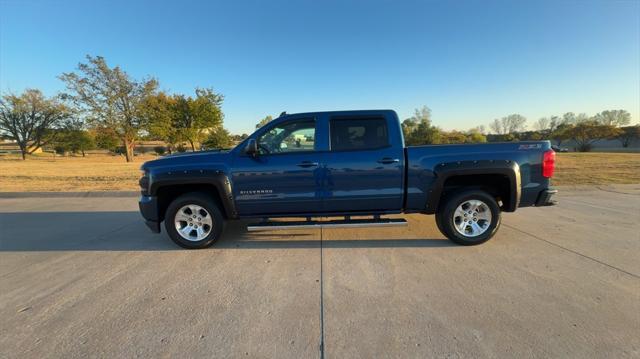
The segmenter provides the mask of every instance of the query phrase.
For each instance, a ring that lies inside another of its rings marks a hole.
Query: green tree
[[[63,121],[70,117],[72,113],[67,106],[61,103],[55,98],[46,98],[38,89],[27,89],[21,95],[9,94],[3,95],[0,99],[0,133],[5,138],[15,141],[19,146],[23,161],[27,155],[32,153],[39,148],[45,145],[53,139],[52,131],[61,125]]]
[[[222,126],[223,118],[221,107],[224,98],[221,94],[217,94],[210,88],[203,89],[197,88],[195,98],[178,95],[176,97],[174,126],[179,131],[179,137],[189,143],[194,152],[196,149],[196,144],[200,144],[206,137],[208,133]]]
[[[115,153],[117,149],[120,142],[118,135],[114,130],[110,128],[101,127],[97,127],[92,130],[96,145],[97,148],[108,150]]]
[[[486,127],[484,125],[480,125],[473,128],[472,128],[468,131],[469,133],[474,132],[476,132],[484,135],[485,133],[486,135]]]
[[[608,110],[600,112],[594,118],[599,124],[618,127],[627,125],[631,122],[631,117],[630,113],[625,110]]]
[[[258,129],[262,127],[267,124],[273,120],[272,116],[268,115],[259,121],[256,125],[256,129]]]
[[[186,142],[190,144],[192,151],[206,139],[208,135],[222,126],[223,116],[221,108],[223,96],[215,93],[212,89],[204,89],[196,88],[196,98],[178,94],[170,96],[163,92],[147,97],[141,107],[141,114],[144,120],[145,127],[151,138],[159,139],[165,141],[171,151],[179,143]]]
[[[239,142],[247,138],[249,136],[245,133],[244,133],[240,135],[234,134],[236,135],[231,135],[232,142],[233,141]]]
[[[59,77],[66,85],[68,92],[65,97],[73,102],[93,125],[113,129],[123,144],[127,162],[133,161],[133,150],[142,126],[140,111],[141,105],[147,96],[154,94],[158,86],[157,80],[153,79],[134,80],[118,66],[110,68],[104,58],[99,56],[93,57],[87,55],[87,63],[79,63],[77,72],[64,73]]]
[[[441,133],[440,129],[432,125],[431,120],[431,111],[427,106],[423,106],[422,108],[414,110],[414,115],[402,122],[402,127],[407,145],[413,145],[436,144],[440,143],[441,139]]]
[[[468,139],[464,142],[471,143],[483,143],[487,142],[487,137],[482,133],[480,129],[476,128],[469,130],[466,135]]]
[[[226,149],[231,147],[232,143],[232,138],[227,130],[221,126],[207,135],[207,139],[203,142],[203,146],[207,149]]]
[[[412,132],[416,130],[421,123],[425,123],[429,126],[431,126],[431,111],[429,107],[423,106],[422,108],[414,110],[414,114],[411,118],[406,119],[401,123],[402,127],[405,138],[409,137]]]
[[[65,126],[67,141],[69,144],[70,150],[74,153],[80,152],[84,158],[86,156],[85,152],[96,148],[95,135],[91,132],[86,130],[84,123],[77,119],[67,121]]]
[[[518,140],[523,141],[535,141],[542,140],[547,137],[543,132],[537,131],[526,131],[518,133]],[[546,132],[548,131],[543,131]]]
[[[466,134],[459,131],[453,130],[455,131],[441,131],[440,134],[440,139],[439,143],[444,144],[457,144],[466,143],[468,142],[468,138]]]
[[[415,130],[411,132],[405,140],[408,145],[414,145],[437,144],[441,143],[441,132],[439,128],[431,125],[425,122],[420,122],[417,126]]]
[[[551,140],[556,141],[557,145],[560,146],[563,142],[564,141],[570,139],[570,137],[568,131],[574,125],[572,125],[568,123],[560,123],[559,125],[555,126],[555,128],[550,132],[549,137]]]
[[[164,155],[164,154],[166,150],[164,146],[155,146],[154,149],[154,151],[156,154],[161,156]]]
[[[626,148],[634,141],[640,138],[640,125],[633,126],[621,127],[619,133],[615,138],[620,141],[623,147]]]
[[[410,135],[417,127],[418,123],[415,122],[410,119],[405,119],[401,124],[402,129],[404,138],[407,139]]]
[[[95,139],[90,132],[82,129],[76,129],[69,128],[65,129],[59,130],[53,142],[54,148],[57,153],[63,152],[81,153],[84,158],[87,150],[96,149],[96,144]]]
[[[582,121],[566,129],[565,136],[573,140],[576,144],[576,149],[581,152],[586,152],[590,151],[594,143],[600,140],[610,138],[615,138],[620,132],[621,130],[611,125],[604,125],[594,120],[589,121]]]
[[[170,154],[178,143],[182,141],[178,127],[176,127],[176,121],[177,114],[176,107],[177,101],[176,96],[172,96],[168,95],[164,92],[160,92],[156,94],[148,96],[142,103],[140,113],[146,130],[149,134],[149,138],[156,140],[161,140],[166,143]]]

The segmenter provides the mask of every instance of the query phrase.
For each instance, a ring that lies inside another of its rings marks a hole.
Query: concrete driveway
[[[197,251],[179,250],[166,236],[149,233],[138,214],[134,197],[44,198],[2,198],[0,206],[0,357],[288,357],[292,358],[407,357],[640,357],[640,185],[562,190],[558,207],[524,209],[505,216],[498,236],[482,246],[462,247],[451,244],[437,230],[431,216],[409,215],[409,227],[403,228],[246,233],[242,222],[228,224],[223,239],[210,249]]]

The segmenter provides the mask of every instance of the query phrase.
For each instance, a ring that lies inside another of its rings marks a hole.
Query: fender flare
[[[509,203],[506,203],[504,207],[507,212],[514,212],[520,203],[521,193],[521,179],[520,168],[518,164],[511,160],[478,160],[476,161],[463,161],[443,163],[438,164],[434,171],[436,179],[429,192],[425,209],[427,214],[433,214],[437,211],[447,179],[457,176],[476,175],[490,175],[495,174],[502,175],[508,178],[509,182]]]
[[[227,175],[220,170],[188,169],[186,170],[170,171],[153,174],[149,186],[149,192],[151,196],[157,196],[160,189],[172,186],[185,185],[206,185],[213,186],[216,190],[221,202],[222,209],[228,218],[237,218],[237,213],[233,197],[231,183]]]

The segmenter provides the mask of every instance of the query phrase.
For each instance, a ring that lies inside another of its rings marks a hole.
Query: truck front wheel
[[[445,201],[436,214],[436,220],[438,227],[443,234],[452,241],[461,245],[475,245],[483,243],[492,238],[499,228],[501,219],[501,211],[496,201],[491,195],[484,191],[478,190],[468,190],[450,196]]]
[[[170,237],[175,243],[184,248],[191,249],[199,249],[211,246],[220,236],[222,232],[224,223],[224,219],[218,207],[215,203],[207,194],[195,192],[183,195],[173,200],[167,209],[165,216],[165,228]]]

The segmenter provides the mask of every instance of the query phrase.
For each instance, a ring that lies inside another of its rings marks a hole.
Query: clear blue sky
[[[511,113],[521,113],[532,122],[537,118],[571,111],[593,114],[606,109],[627,109],[637,124],[640,113],[640,1],[288,1],[124,1],[0,0],[0,90],[17,92],[32,86],[52,95],[64,88],[56,76],[75,67],[87,54],[104,56],[111,65],[120,65],[134,77],[155,76],[166,91],[192,94],[195,86],[212,87],[225,95],[225,125],[233,133],[250,132],[260,118],[271,113],[342,109],[393,108],[405,119],[415,107],[430,106],[435,124],[446,129],[465,129]]]

